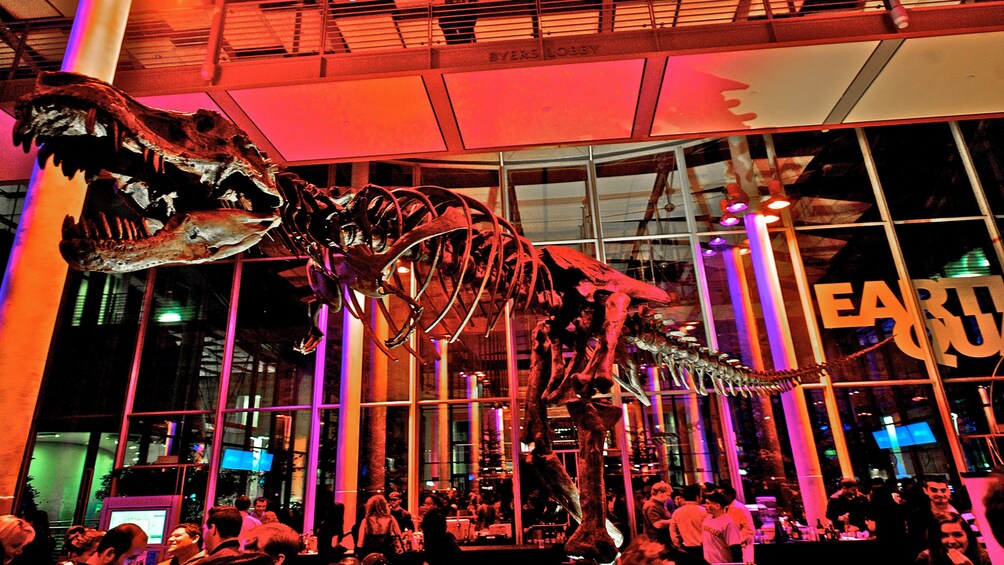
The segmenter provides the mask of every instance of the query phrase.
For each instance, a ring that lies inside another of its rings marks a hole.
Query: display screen
[[[253,471],[258,472],[265,472],[270,471],[272,465],[273,455],[265,450],[259,450],[249,451],[226,448],[224,451],[221,463],[221,469]]]
[[[937,442],[932,430],[927,422],[919,422],[911,424],[899,426],[895,426],[896,444],[900,447],[929,444]],[[891,449],[893,445],[893,441],[887,428],[872,432],[879,449]]]
[[[110,512],[108,528],[110,529],[122,524],[129,523],[136,524],[148,535],[148,545],[160,545],[164,543],[164,532],[169,509],[115,509]]]

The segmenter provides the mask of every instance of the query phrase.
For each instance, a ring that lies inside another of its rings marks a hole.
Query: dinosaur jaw
[[[41,167],[52,161],[68,178],[81,172],[88,186],[89,208],[103,210],[94,217],[76,222],[71,216],[65,219],[60,247],[63,256],[74,269],[124,273],[159,265],[198,263],[223,258],[248,249],[279,223],[279,209],[283,201],[274,180],[274,169],[238,128],[211,111],[188,114],[149,109],[107,84],[77,74],[55,73],[41,75],[35,94],[17,104],[14,142],[28,151],[33,143],[39,145],[38,160]]]

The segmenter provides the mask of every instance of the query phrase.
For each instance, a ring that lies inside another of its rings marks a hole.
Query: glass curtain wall
[[[724,139],[531,151],[471,157],[463,161],[371,163],[369,179],[387,185],[433,184],[456,190],[484,202],[536,244],[571,247],[670,294],[672,301],[658,312],[674,326],[760,370],[774,368],[743,224],[720,223],[739,157],[753,164],[753,202],[771,196],[771,180],[793,202],[768,229],[799,365],[828,362],[824,378],[807,380],[800,390],[805,396],[823,475],[832,490],[842,476],[898,480],[921,474],[945,474],[958,485],[957,471],[983,470],[1000,464],[999,393],[1003,292],[999,227],[1004,219],[1004,141],[1000,121],[980,121],[746,136],[743,145]],[[414,514],[432,494],[456,508],[457,531],[471,541],[489,536],[495,544],[552,538],[567,527],[568,519],[520,469],[519,421],[529,369],[529,334],[541,313],[517,308],[493,329],[477,314],[463,333],[422,336],[412,341],[418,360],[397,349],[393,361],[372,345],[362,347],[360,374],[343,371],[343,335],[351,333],[342,313],[329,313],[321,357],[293,352],[308,329],[306,301],[310,296],[302,261],[274,242],[267,242],[235,261],[125,275],[72,274],[38,413],[33,456],[22,501],[47,510],[62,523],[95,522],[104,495],[183,494],[185,519],[198,520],[208,504],[229,502],[238,494],[266,498],[280,517],[298,529],[311,529],[332,507],[349,472],[358,505],[373,495],[399,491]],[[630,348],[649,407],[616,387],[613,396],[626,415],[606,440],[605,474],[617,522],[629,531],[639,527],[634,516],[652,483],[732,482],[749,500],[768,495],[797,513],[796,480],[783,408],[777,398],[703,397],[676,385],[671,374]],[[554,408],[555,448],[575,477],[576,434],[563,408]],[[348,450],[358,462],[351,468],[338,467]]]

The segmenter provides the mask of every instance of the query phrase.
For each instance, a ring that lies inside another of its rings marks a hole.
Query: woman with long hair
[[[21,554],[23,546],[31,542],[35,536],[35,532],[31,525],[26,521],[13,515],[4,515],[0,517],[0,564],[6,565]]]
[[[969,525],[958,513],[950,512],[936,515],[929,525],[928,534],[928,548],[919,554],[916,561],[917,565],[990,565],[989,555],[979,546],[974,533]]]
[[[359,529],[359,537],[358,544],[361,549],[358,553],[360,558],[364,558],[368,555],[375,553],[380,553],[390,560],[397,556],[401,532],[396,520],[391,516],[388,503],[384,495],[378,494],[369,498],[365,506],[365,515]]]

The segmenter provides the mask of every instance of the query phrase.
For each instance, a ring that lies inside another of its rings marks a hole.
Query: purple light
[[[738,225],[740,221],[738,217],[731,213],[728,213],[722,217],[719,223],[723,226],[730,227]]]
[[[719,246],[723,245],[727,242],[726,239],[720,236],[717,236],[710,240],[710,242],[709,242],[711,246]]]
[[[739,200],[733,200],[727,205],[726,210],[733,213],[740,212],[747,210],[748,206],[746,202]]]
[[[716,255],[716,251],[713,249],[707,248],[709,249],[703,249],[702,253],[703,253],[704,256],[708,257]]]

